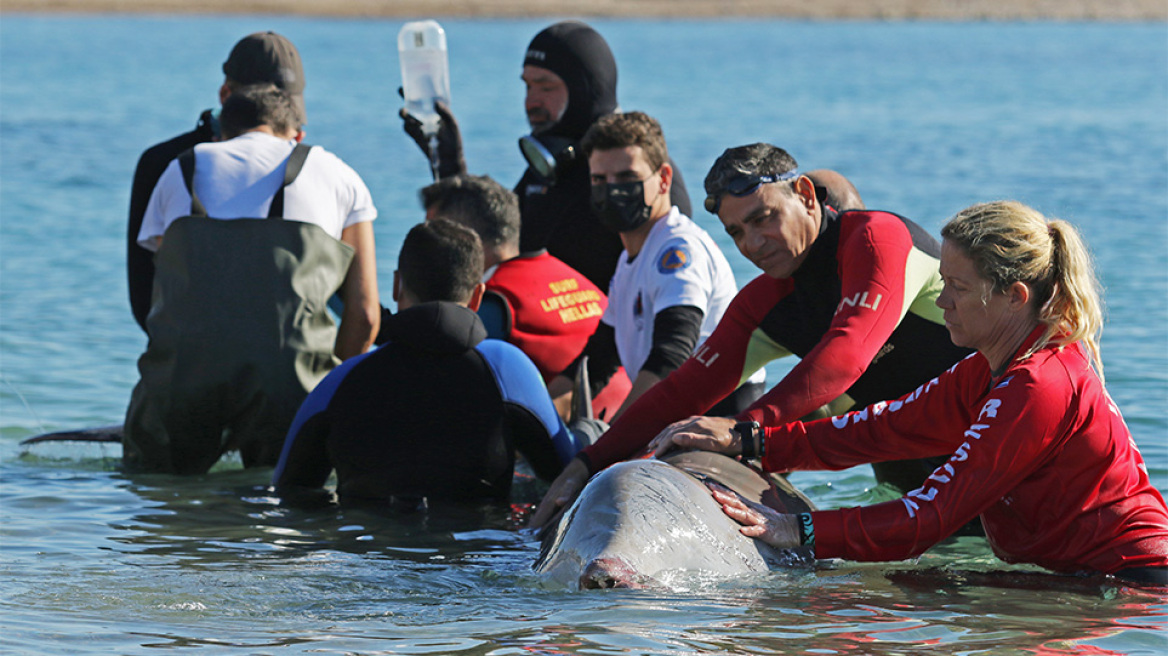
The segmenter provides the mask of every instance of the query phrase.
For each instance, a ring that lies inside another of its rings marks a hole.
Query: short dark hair
[[[714,163],[704,181],[705,190],[708,196],[719,197],[725,193],[731,180],[744,176],[760,176],[785,174],[797,169],[797,162],[789,153],[781,148],[764,143],[753,144],[726,149]]]
[[[419,224],[411,228],[404,241],[399,255],[398,272],[402,282],[419,302],[448,301],[463,303],[469,300],[475,287],[479,283],[483,269],[483,251],[479,237],[470,229],[451,221],[440,219]]]
[[[435,211],[435,217],[454,221],[472,229],[478,234],[484,246],[493,247],[505,244],[518,243],[521,223],[518,199],[513,192],[488,176],[477,176],[462,174],[441,179],[423,188],[420,195],[424,209]]]
[[[278,135],[297,130],[301,127],[297,111],[289,94],[272,83],[261,83],[240,87],[232,92],[224,102],[220,116],[221,131],[224,139],[230,139],[262,125],[268,126]]]
[[[585,134],[580,145],[587,158],[596,150],[609,150],[635,146],[641,146],[649,166],[655,171],[669,160],[665,138],[659,122],[643,112],[636,111],[606,115],[595,122]]]

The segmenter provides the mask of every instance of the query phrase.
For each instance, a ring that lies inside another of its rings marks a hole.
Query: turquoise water
[[[295,512],[275,507],[264,489],[268,473],[226,468],[200,478],[126,477],[116,471],[118,450],[72,446],[22,450],[16,443],[36,433],[119,422],[136,376],[135,362],[146,341],[130,317],[124,275],[125,215],[133,166],[141,149],[191,127],[200,111],[216,103],[221,61],[240,35],[275,28],[296,42],[306,62],[309,141],[329,147],[363,174],[383,215],[376,224],[381,290],[386,302],[398,247],[407,228],[422,218],[415,192],[429,177],[421,157],[400,130],[395,22],[312,19],[43,17],[3,15],[0,32],[0,649],[18,653],[260,653],[511,654],[903,653],[923,646],[939,653],[1153,654],[1167,652],[1165,599],[1100,579],[1066,579],[996,562],[982,539],[947,542],[913,562],[863,565],[841,563],[715,584],[699,581],[675,591],[571,592],[544,587],[530,572],[537,545],[506,516],[435,517],[407,522],[357,513]],[[935,233],[947,217],[972,202],[1012,197],[1077,223],[1094,249],[1110,307],[1103,347],[1109,388],[1134,432],[1158,488],[1168,490],[1168,55],[1165,25],[986,24],[598,21],[621,66],[621,106],[657,115],[692,193],[723,147],[762,140],[784,146],[807,168],[836,167],[854,180],[869,206],[904,213]],[[546,21],[444,21],[450,44],[454,110],[462,122],[470,168],[510,183],[521,173],[516,138],[524,132],[519,66],[526,43]],[[799,474],[792,478],[822,508],[886,499],[865,467],[835,474]],[[754,275],[708,214],[696,216],[726,249],[741,284]]]

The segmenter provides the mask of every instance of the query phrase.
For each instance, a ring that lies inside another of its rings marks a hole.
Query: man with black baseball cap
[[[289,94],[297,111],[302,126],[307,123],[303,97],[305,83],[301,59],[294,45],[283,36],[270,31],[251,34],[237,43],[222,66],[226,79],[220,93],[222,101],[237,86],[271,82]]]
[[[137,239],[152,191],[170,162],[181,153],[199,144],[218,139],[217,110],[208,109],[201,114],[195,129],[149,148],[141,155],[135,171],[132,187],[127,234],[127,269],[131,309],[135,319],[145,332],[150,307],[154,275],[153,253],[138,244]],[[303,94],[305,83],[301,59],[295,45],[281,35],[268,31],[248,35],[236,44],[222,67],[226,78],[219,90],[219,101],[224,102],[238,87],[259,83],[273,83],[290,94],[301,127],[307,123]],[[298,140],[303,139],[303,130],[298,130]]]
[[[141,377],[126,415],[123,460],[127,471],[204,474],[226,451],[238,449],[245,467],[275,465],[288,427],[305,395],[335,366],[366,351],[378,329],[378,296],[373,221],[378,215],[367,186],[353,169],[323,148],[298,142],[299,114],[289,94],[270,82],[237,87],[223,103],[220,140],[191,147],[170,163],[156,185],[146,210],[137,243],[156,254],[153,303],[147,318],[149,342],[137,365]],[[338,324],[323,310],[336,294],[344,303]]]

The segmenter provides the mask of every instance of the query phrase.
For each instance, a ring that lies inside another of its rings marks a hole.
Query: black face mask
[[[591,201],[594,214],[605,227],[617,232],[626,232],[634,230],[647,222],[650,218],[651,208],[644,201],[644,181],[602,184],[593,185],[591,189]]]

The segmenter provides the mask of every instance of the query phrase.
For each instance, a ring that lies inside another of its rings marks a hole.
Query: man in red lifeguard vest
[[[420,193],[427,219],[444,218],[465,225],[478,233],[483,244],[486,292],[478,312],[490,337],[507,341],[517,346],[535,363],[546,383],[566,367],[580,354],[607,307],[606,295],[584,276],[544,250],[522,254],[519,249],[520,213],[516,195],[489,177],[462,174],[442,179],[422,189]],[[593,410],[600,419],[611,418],[624,400],[631,386],[628,376],[621,369],[597,395],[593,402]]]

